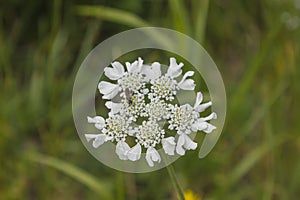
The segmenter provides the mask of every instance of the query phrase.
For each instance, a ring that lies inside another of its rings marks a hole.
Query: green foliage
[[[227,91],[228,103],[228,110],[225,127],[218,143],[208,157],[199,160],[196,152],[191,152],[174,163],[175,171],[184,189],[190,189],[206,199],[297,199],[300,194],[300,160],[298,154],[300,150],[300,124],[298,124],[300,95],[300,36],[299,8],[294,0],[280,1],[266,0],[246,1],[172,0],[110,1],[106,0],[94,1],[88,5],[85,1],[65,1],[56,0],[47,2],[37,1],[4,1],[0,3],[0,165],[0,199],[171,199],[176,199],[176,194],[166,169],[146,174],[129,174],[118,172],[103,165],[93,158],[83,147],[78,137],[72,120],[71,101],[73,82],[80,64],[94,46],[112,35],[134,27],[153,26],[171,28],[189,35],[205,46],[217,64],[223,76]],[[161,58],[159,52],[150,50],[142,55],[151,62]],[[138,51],[130,55],[132,59],[140,55]],[[163,37],[155,36],[159,40],[168,43]],[[293,28],[293,24],[297,23],[298,15],[298,28]],[[291,18],[284,18],[288,12]]]

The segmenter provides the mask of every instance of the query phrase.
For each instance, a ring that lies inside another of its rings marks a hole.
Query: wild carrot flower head
[[[191,77],[195,74],[191,70],[183,74],[183,63],[177,63],[176,58],[170,58],[170,64],[165,74],[162,73],[161,64],[157,62],[150,64],[144,64],[142,59],[138,58],[134,63],[125,62],[125,68],[120,62],[113,62],[110,67],[104,69],[105,74],[111,81],[101,81],[98,86],[99,91],[103,95],[102,98],[107,100],[105,106],[109,109],[108,118],[104,119],[102,116],[87,117],[88,123],[92,123],[98,129],[99,133],[95,134],[85,134],[86,139],[92,142],[92,147],[97,148],[106,142],[114,142],[116,146],[115,152],[121,160],[125,160],[136,161],[141,159],[142,152],[146,153],[145,158],[150,167],[154,166],[154,162],[161,162],[161,156],[158,151],[161,147],[167,156],[184,155],[186,150],[196,150],[197,144],[190,136],[191,133],[201,131],[208,133],[212,132],[216,127],[208,122],[217,117],[216,113],[212,113],[207,116],[203,116],[202,112],[212,105],[212,102],[203,103],[203,96],[201,92],[197,92],[197,96],[194,105],[186,104],[180,105],[175,102],[177,93],[181,90],[188,90],[193,91],[195,88],[195,82]],[[117,102],[116,99],[122,99]]]

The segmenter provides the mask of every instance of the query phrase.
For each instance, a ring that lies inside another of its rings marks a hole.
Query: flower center
[[[112,141],[117,141],[117,142],[121,140],[125,141],[126,137],[128,133],[128,129],[129,125],[128,121],[126,119],[119,115],[113,115],[106,119],[106,127],[101,131],[104,133],[109,137],[113,137]]]
[[[168,118],[167,106],[165,102],[161,100],[157,99],[153,99],[151,102],[146,105],[145,110],[145,116],[146,116],[153,120],[158,120],[158,121],[162,119],[163,118]]]
[[[139,89],[144,88],[145,85],[143,76],[141,74],[135,73],[131,73],[125,72],[124,76],[120,79],[118,81],[119,84],[122,88],[124,90],[127,88],[134,92],[137,92]]]
[[[155,94],[156,97],[163,99],[169,100],[173,100],[174,99],[174,95],[176,95],[176,86],[175,81],[170,78],[166,76],[162,76],[154,81],[153,82],[151,88],[151,92]]]
[[[142,145],[146,148],[147,148],[150,146],[155,147],[156,145],[156,144],[160,143],[162,138],[164,138],[164,134],[165,134],[164,130],[162,130],[156,122],[152,121],[143,121],[141,126],[140,124],[139,128],[138,126],[138,130],[136,134],[136,142],[140,143]]]
[[[177,133],[182,133],[182,131],[185,131],[186,134],[188,134],[192,131],[190,131],[190,127],[194,120],[195,120],[194,117],[192,107],[188,105],[184,105],[179,107],[176,105],[171,109],[170,121],[169,119],[170,126],[169,124],[169,129],[173,130],[174,128],[179,132]]]
[[[138,117],[143,115],[143,111],[145,106],[144,95],[139,93],[135,93],[129,97],[131,99],[123,99],[122,102],[124,105],[124,110],[123,110],[127,116],[133,117],[133,119],[135,122]]]

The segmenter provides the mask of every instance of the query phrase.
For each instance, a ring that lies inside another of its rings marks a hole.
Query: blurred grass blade
[[[67,32],[62,29],[58,31],[55,37],[49,52],[49,56],[47,57],[46,70],[45,75],[46,73],[45,79],[46,83],[45,87],[50,91],[52,90],[52,85],[54,84],[52,83],[56,81],[56,74],[61,68],[63,61],[67,58],[64,53],[67,43],[69,35]]]
[[[194,2],[193,0],[195,12],[195,25],[194,23],[195,31],[195,38],[199,43],[203,43],[205,35],[205,31],[207,19],[207,17],[209,6],[209,0],[204,0],[200,1],[196,0]]]
[[[138,27],[151,26],[148,23],[136,15],[133,14],[129,12],[118,9],[101,6],[87,6],[81,5],[75,7],[76,13],[83,16],[96,17],[104,20],[113,22],[134,27]]]
[[[61,21],[61,16],[62,12],[61,11],[62,5],[62,1],[60,0],[53,0],[52,9],[52,20],[51,31],[52,35],[56,35],[55,34],[59,29],[59,28]]]
[[[276,140],[278,141],[274,141],[274,145],[271,145],[270,142],[267,141],[263,144],[255,149],[247,155],[246,155],[244,159],[242,159],[238,165],[234,168],[228,180],[229,180],[231,184],[228,185],[232,185],[234,184],[244,176],[259,160],[263,158],[263,156],[267,153],[273,148],[280,145],[288,139],[287,137],[282,137],[278,139]]]
[[[135,28],[146,27],[151,27],[151,24],[149,24],[145,21],[136,15],[132,14],[132,13],[117,9],[101,6],[84,6],[80,5],[82,6],[75,6],[77,14],[84,16],[86,16],[95,17],[100,19],[118,23],[121,24],[130,26]],[[145,34],[149,35],[149,37],[153,38],[155,41],[167,47],[173,46],[174,42],[158,31],[154,30],[148,30],[150,31],[145,31]]]
[[[169,4],[170,10],[172,14],[174,27],[177,31],[188,34],[190,33],[189,16],[188,18],[187,10],[184,4],[184,1],[178,0],[169,0]]]
[[[52,167],[66,174],[92,189],[92,190],[98,194],[99,194],[100,199],[112,199],[112,197],[108,189],[108,185],[101,182],[95,178],[90,174],[75,166],[66,162],[53,157],[33,152],[32,152],[28,154],[30,155],[26,155],[28,159],[41,164]]]
[[[246,96],[247,93],[254,81],[260,69],[264,69],[261,67],[265,59],[269,54],[268,54],[271,48],[273,48],[273,44],[277,37],[279,32],[280,32],[281,25],[280,22],[277,26],[273,27],[269,33],[268,33],[261,46],[260,50],[256,56],[253,60],[245,74],[241,83],[237,89],[235,94],[232,99],[232,104],[233,110],[237,110],[241,105],[241,104]]]
[[[91,50],[93,47],[93,43],[98,33],[99,34],[100,32],[102,23],[97,20],[98,21],[88,23],[88,27],[86,31],[85,35],[82,41],[81,46],[79,50],[79,52],[74,63],[74,67],[72,73],[75,76],[81,64],[86,56]],[[73,86],[73,79],[72,81],[71,80]]]
[[[240,136],[235,138],[235,143],[234,141],[231,145],[231,150],[227,152],[226,153],[225,155],[229,157],[229,156],[233,154],[236,150],[246,139],[249,135],[255,131],[255,129],[261,120],[265,117],[266,113],[280,98],[289,87],[285,81],[278,82],[278,86],[274,87],[274,93],[272,96],[265,105],[263,105],[252,110],[252,114],[250,118],[238,129],[238,132],[241,133]]]

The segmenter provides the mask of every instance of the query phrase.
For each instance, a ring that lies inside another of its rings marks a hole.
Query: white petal
[[[92,117],[87,116],[88,123],[95,123],[104,124],[105,122],[104,118],[100,116],[96,116],[92,118]]]
[[[204,129],[202,130],[206,133],[211,133],[215,128],[216,130],[216,127],[209,123],[205,122],[203,123],[206,123],[207,127]]]
[[[94,125],[98,130],[102,130],[103,129],[105,125],[103,124],[98,124],[98,123]]]
[[[212,104],[211,100],[210,102],[206,102],[208,103],[201,104],[195,107],[195,111],[200,112],[202,112],[212,105]]]
[[[213,112],[214,113],[212,113],[208,116],[203,118],[199,118],[199,120],[203,121],[207,121],[213,119],[217,119],[217,114]]]
[[[181,68],[183,67],[183,63],[179,63],[179,64],[176,63],[176,59],[172,57],[171,59],[170,57],[170,64],[167,72],[166,75],[172,78],[175,78],[181,75],[182,71]]]
[[[184,155],[185,154],[185,150],[183,148],[184,142],[185,144],[185,139],[184,134],[181,134],[178,139],[176,148],[176,152],[180,155]]]
[[[121,74],[125,73],[124,72],[124,66],[120,63],[116,61],[111,64],[113,67],[114,68]]]
[[[117,62],[113,62],[112,65],[115,70],[116,68],[116,70],[118,73],[123,75],[124,73],[124,68],[122,64],[116,61]]]
[[[116,80],[121,78],[124,74],[124,68],[122,64],[118,62],[114,62],[110,65],[112,65],[112,69],[111,67],[106,67],[104,70],[105,75],[112,80]]]
[[[96,148],[97,148],[105,142],[106,142],[106,135],[104,134],[99,134],[95,139],[93,142],[93,147]]]
[[[156,162],[160,163],[161,159],[161,158],[159,154],[156,149],[153,149],[153,153],[151,155],[153,161]]]
[[[142,152],[141,146],[138,142],[136,145],[129,150],[127,155],[129,160],[134,161],[139,160],[141,155],[141,150]]]
[[[143,62],[144,62],[142,58],[139,57],[137,61],[136,67],[135,65],[133,70],[135,70],[133,71],[138,73],[141,72],[143,66]]]
[[[161,158],[158,152],[157,151],[157,150],[150,146],[150,147],[147,148],[146,155],[146,160],[151,168],[152,167],[154,166],[153,160],[155,162],[156,162],[160,163],[161,159]]]
[[[112,68],[108,68],[108,67],[104,69],[105,77],[106,75],[109,79],[113,80],[117,80],[120,79],[123,75],[124,74],[118,73],[118,71]]]
[[[203,96],[201,92],[197,92],[197,95],[196,100],[194,105],[194,109],[195,108],[200,105],[203,100]]]
[[[102,81],[98,84],[98,88],[101,94],[106,94],[110,93],[117,87],[119,86],[117,85],[106,81]]]
[[[162,141],[162,145],[164,150],[167,155],[174,155],[175,147],[176,146],[175,139],[174,137],[169,137],[167,138],[163,138]]]
[[[123,106],[123,104],[121,103],[115,103],[111,101],[107,101],[105,104],[106,107],[110,109],[111,109],[110,113],[113,114],[119,113],[121,110]]]
[[[132,65],[130,64],[132,63],[127,62],[125,63],[127,71],[130,72],[131,72]]]
[[[100,134],[85,134],[85,136],[88,142],[92,139],[94,139]]]
[[[147,82],[151,80],[154,80],[155,75],[151,67],[152,66],[147,65],[146,64],[143,68],[141,73],[145,75],[145,81],[147,81]]]
[[[151,66],[147,65],[143,65],[145,66],[143,67],[141,73],[145,75],[145,81],[155,80],[161,76],[161,67],[160,63],[156,62],[154,62]]]
[[[88,119],[88,123],[95,123],[95,127],[100,130],[104,128],[105,124],[105,122],[104,118],[100,116],[95,116],[97,117],[92,118],[88,116],[87,119]]]
[[[151,151],[149,147],[146,152],[146,157],[145,157],[147,162],[150,167],[153,167],[154,165],[154,164],[151,158]]]
[[[98,88],[100,92],[100,93],[104,95],[102,98],[105,99],[111,99],[116,96],[119,91],[119,86],[117,84],[109,83],[111,82],[101,81],[98,86]]]
[[[194,80],[190,79],[188,79],[178,84],[178,87],[183,90],[194,90],[195,86]]]
[[[178,84],[180,84],[184,82],[187,78],[188,77],[193,76],[194,75],[194,71],[189,71],[187,72],[186,72],[181,80]]]
[[[197,120],[194,124],[193,123],[191,127],[193,132],[195,132],[199,130],[200,131],[201,131],[207,128],[207,124],[204,122]]]
[[[118,93],[119,91],[117,87],[115,90],[114,90],[110,93],[102,96],[103,99],[111,99],[115,97]]]
[[[116,146],[116,152],[117,154],[121,160],[128,160],[127,154],[130,149],[129,145],[125,142],[121,140],[121,141],[118,142]]]
[[[127,68],[127,71],[131,73],[137,73],[141,72],[143,64],[143,61],[139,56],[138,60],[135,61],[131,64],[128,62],[125,63]]]
[[[103,99],[111,99],[115,97],[118,93],[119,92],[117,87],[116,89],[112,91],[112,92],[102,96]]]
[[[178,84],[179,88],[185,90],[194,90],[195,86],[194,80],[190,79],[188,79],[186,78],[194,75],[194,72],[193,71],[189,71],[187,72],[186,72],[182,79]]]
[[[154,77],[151,79],[156,79],[160,77],[161,75],[161,67],[160,63],[156,62],[154,62],[151,66],[154,73]]]
[[[216,130],[216,127],[209,123],[205,121],[200,120],[196,120],[198,121],[192,125],[192,130],[195,131],[199,130],[200,131],[204,131],[206,133],[211,133],[215,128]]]
[[[195,123],[191,125],[191,129],[193,132],[197,132],[198,131],[197,124],[198,123]]]
[[[188,135],[184,135],[185,139],[185,141],[184,145],[185,149],[189,150],[193,149],[191,150],[195,150],[197,147],[197,143],[196,143],[193,141],[192,140]]]

